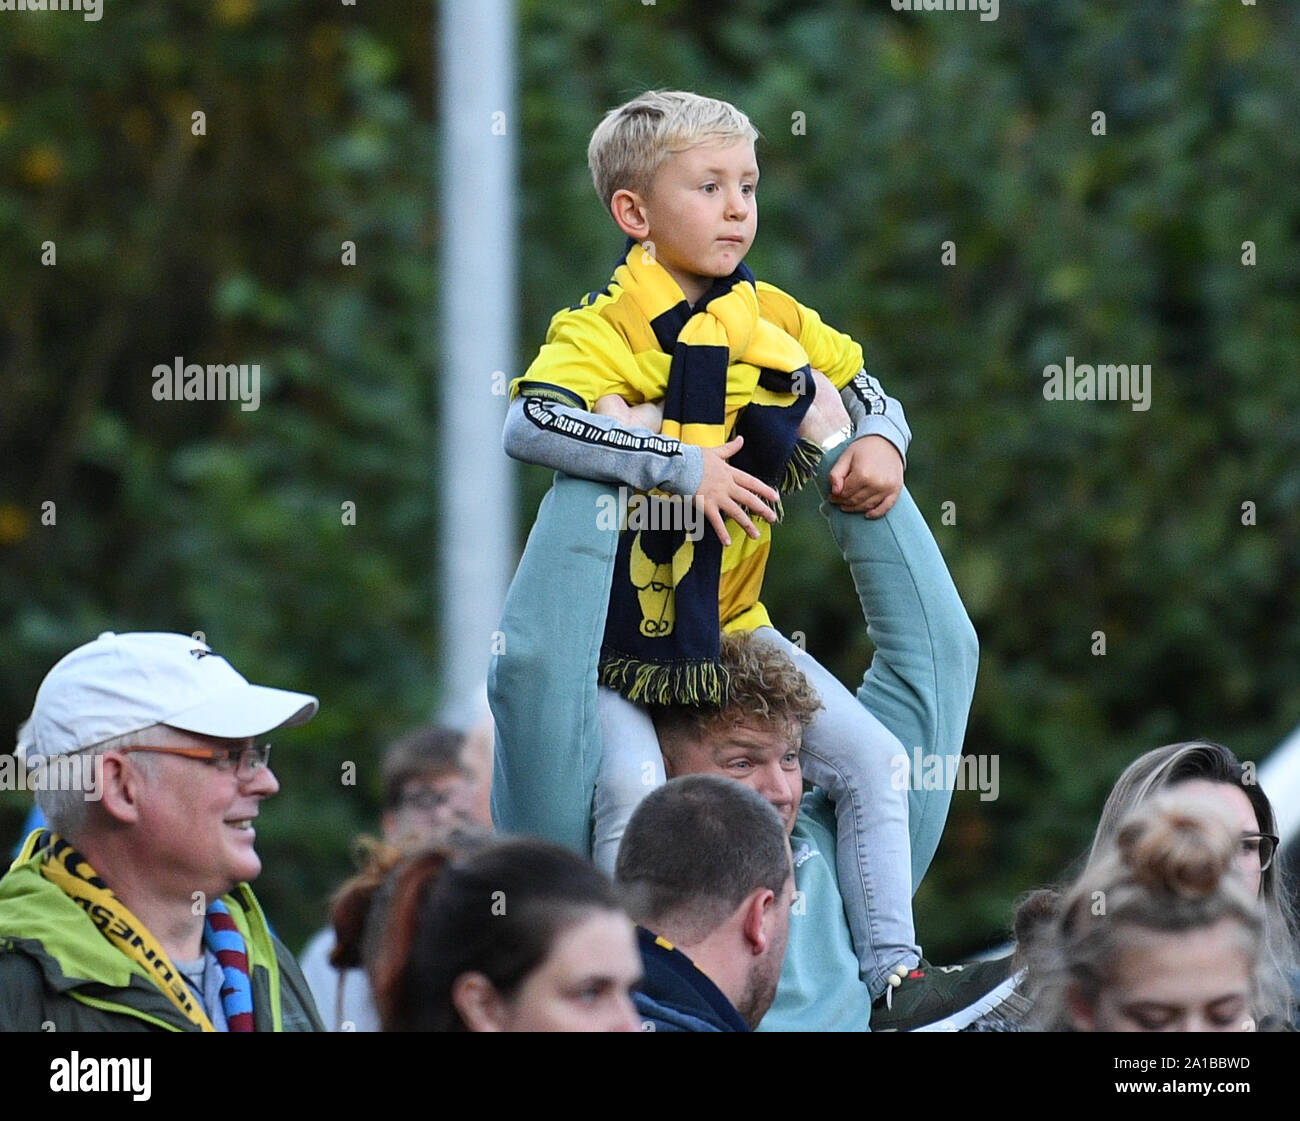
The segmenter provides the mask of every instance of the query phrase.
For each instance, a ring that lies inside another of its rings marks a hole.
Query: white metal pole
[[[515,103],[514,10],[513,0],[443,0],[438,28],[441,89],[442,186],[441,365],[434,373],[440,388],[439,448],[440,641],[444,687],[441,720],[465,728],[480,716],[485,675],[514,557],[515,472],[500,447],[506,400],[500,389],[514,374],[516,321],[515,152],[518,121]]]

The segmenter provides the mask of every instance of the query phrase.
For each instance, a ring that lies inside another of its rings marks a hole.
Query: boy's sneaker
[[[933,966],[923,959],[914,969],[899,968],[891,979],[885,993],[873,1003],[870,1025],[872,1031],[958,1031],[999,1005],[1014,991],[1018,976],[1011,973],[1009,957],[952,966]]]

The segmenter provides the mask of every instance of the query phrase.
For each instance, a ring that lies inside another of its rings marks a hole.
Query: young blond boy
[[[608,113],[590,140],[589,161],[597,191],[629,243],[609,285],[553,317],[544,348],[513,388],[504,444],[512,456],[586,478],[622,484],[658,498],[660,520],[628,521],[620,538],[600,663],[603,752],[595,794],[593,855],[598,865],[611,872],[624,826],[639,800],[666,777],[648,705],[723,706],[727,682],[716,668],[719,631],[748,630],[788,651],[820,695],[824,710],[803,732],[803,774],[835,800],[837,824],[837,872],[865,984],[881,1003],[929,1006],[934,1020],[972,994],[923,968],[912,924],[907,794],[893,778],[904,747],[833,676],[777,632],[758,597],[780,496],[803,484],[823,451],[850,441],[830,472],[831,500],[845,512],[880,518],[898,499],[910,433],[901,408],[864,369],[860,346],[781,290],[754,279],[743,263],[757,229],[755,128],[733,105],[689,93],[651,91]],[[740,725],[728,741],[737,776],[753,765]],[[683,513],[682,497],[708,522],[713,532],[699,534]]]

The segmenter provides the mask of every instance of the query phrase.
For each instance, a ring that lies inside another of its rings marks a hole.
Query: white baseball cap
[[[275,729],[303,724],[317,714],[318,699],[310,695],[251,684],[204,642],[179,633],[106,633],[67,654],[49,671],[38,690],[31,717],[20,729],[16,754],[28,759],[72,753],[155,724],[164,724],[196,734],[237,739],[260,736]]]

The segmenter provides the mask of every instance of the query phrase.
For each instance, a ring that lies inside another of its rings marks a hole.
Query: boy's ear
[[[644,239],[649,233],[648,218],[643,200],[637,193],[627,189],[618,189],[611,198],[610,207],[611,213],[616,223],[625,234],[639,241]]]

